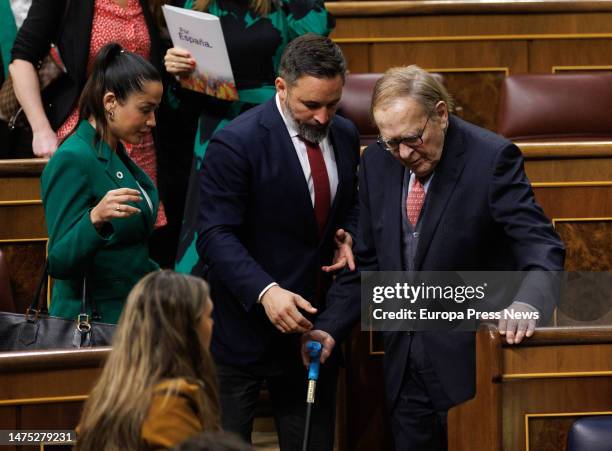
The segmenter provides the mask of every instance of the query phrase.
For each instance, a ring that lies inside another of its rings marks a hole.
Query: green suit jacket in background
[[[83,282],[85,276],[89,299],[94,303],[103,322],[116,323],[129,292],[136,282],[147,273],[158,269],[158,265],[149,258],[148,239],[153,230],[158,206],[158,194],[153,182],[126,154],[122,146],[115,152],[103,141],[94,146],[95,129],[86,121],[82,121],[74,134],[63,143],[47,165],[41,176],[41,189],[49,236],[48,249],[49,272],[54,280],[50,311],[52,315],[75,319],[80,311]],[[90,220],[90,211],[104,196],[108,191],[119,188],[130,188],[146,192],[151,202],[152,209],[143,194],[140,203],[129,203],[142,211],[138,214],[112,220],[108,228],[99,234]]]

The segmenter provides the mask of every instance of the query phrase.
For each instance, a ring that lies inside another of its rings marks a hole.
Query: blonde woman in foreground
[[[167,270],[151,273],[140,280],[131,291],[117,328],[112,350],[99,379],[85,405],[78,432],[77,447],[80,451],[95,450],[144,450],[169,448],[202,431],[219,430],[219,403],[215,368],[208,351],[213,323],[211,318],[212,304],[206,282],[198,278]]]

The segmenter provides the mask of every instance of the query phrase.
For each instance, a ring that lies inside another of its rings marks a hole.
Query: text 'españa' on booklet
[[[211,14],[165,5],[163,11],[170,35],[174,46],[188,50],[196,62],[196,68],[190,77],[181,78],[180,82],[183,87],[225,100],[238,100],[238,94],[219,18]]]

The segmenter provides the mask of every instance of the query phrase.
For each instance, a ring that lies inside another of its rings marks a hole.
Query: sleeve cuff
[[[526,302],[518,301],[514,301],[513,304],[518,304],[523,305],[532,310],[532,311],[536,311],[541,313],[539,309],[531,304]]]
[[[101,239],[106,242],[111,240],[113,236],[114,232],[114,228],[111,222],[105,222],[101,228],[97,229],[91,220],[91,212],[93,207],[88,209],[85,218],[83,218],[87,224],[85,228],[86,232],[85,233],[94,239]],[[91,235],[91,231],[94,231],[95,237]]]
[[[261,300],[262,298],[268,290],[274,286],[278,286],[278,283],[274,282],[272,282],[263,289],[260,293],[257,300],[257,304],[261,303]]]

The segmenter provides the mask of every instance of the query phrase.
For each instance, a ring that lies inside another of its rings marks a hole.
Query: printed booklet
[[[174,46],[188,50],[196,62],[196,69],[190,77],[179,79],[183,87],[225,100],[238,100],[238,94],[219,18],[211,14],[165,5],[163,11],[172,41]]]

